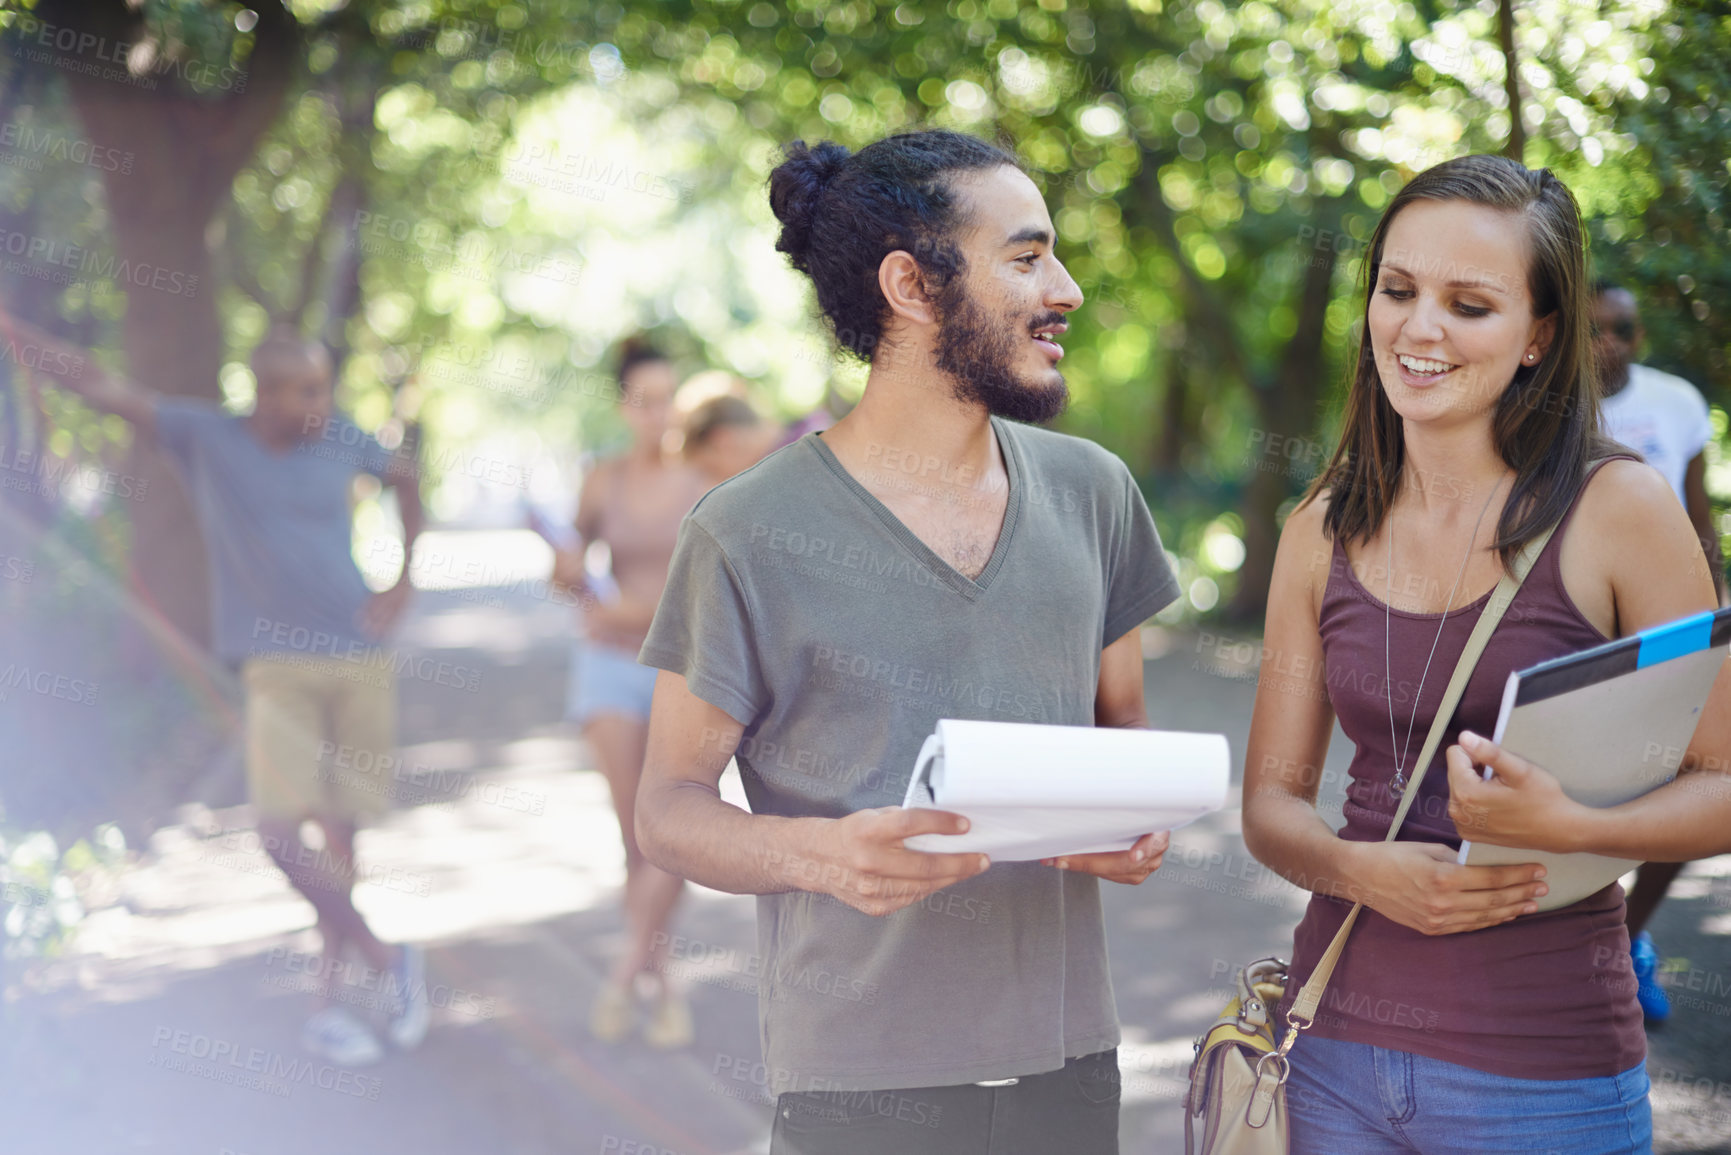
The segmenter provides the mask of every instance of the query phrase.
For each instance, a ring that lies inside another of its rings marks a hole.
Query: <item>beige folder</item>
[[[1675,777],[1714,682],[1724,666],[1731,633],[1731,609],[1688,618],[1510,674],[1493,741],[1556,775],[1569,797],[1592,807],[1611,808],[1655,790]],[[1524,849],[1463,841],[1457,861],[1469,865],[1541,863],[1547,868],[1548,894],[1537,902],[1540,911],[1555,909],[1596,893],[1639,865],[1638,861],[1588,854],[1548,854]]]

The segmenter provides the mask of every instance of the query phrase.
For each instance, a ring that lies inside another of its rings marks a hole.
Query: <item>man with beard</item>
[[[1055,254],[1056,232],[1037,188],[1008,153],[969,136],[933,131],[889,137],[851,155],[837,144],[793,144],[771,178],[770,201],[784,228],[777,246],[808,276],[840,344],[871,366],[861,403],[826,432],[807,436],[710,492],[689,514],[641,661],[660,668],[636,821],[644,853],[665,868],[718,890],[759,895],[760,997],[767,1090],[778,1097],[771,1155],[1117,1152],[1119,1032],[1107,967],[1098,880],[1140,884],[1159,864],[1167,836],[1151,833],[1124,852],[995,865],[979,854],[913,852],[904,838],[966,829],[960,815],[899,808],[919,748],[939,718],[1146,727],[1138,626],[1178,593],[1152,520],[1127,468],[1095,444],[1018,423],[1051,420],[1067,402],[1058,340],[1083,296]],[[737,759],[750,812],[721,801],[717,785],[731,755]]]

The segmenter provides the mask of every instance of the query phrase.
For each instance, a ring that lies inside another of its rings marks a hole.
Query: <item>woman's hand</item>
[[[1447,749],[1450,795],[1449,815],[1463,839],[1546,852],[1566,853],[1579,850],[1581,818],[1586,808],[1567,797],[1554,775],[1471,731],[1462,731],[1459,744]],[[1478,766],[1489,765],[1494,773],[1490,781],[1483,780]]]
[[[556,585],[580,590],[586,585],[586,575],[584,553],[580,550],[568,550],[555,548],[553,554],[553,565],[550,579]]]
[[[618,602],[605,602],[592,598],[585,600],[583,608],[587,628],[604,633],[611,632],[628,632],[634,628],[641,626],[640,617],[631,606]]]
[[[1461,933],[1507,922],[1537,909],[1533,900],[1547,892],[1543,868],[1533,864],[1498,866],[1462,866],[1455,863],[1456,852],[1443,844],[1419,842],[1380,842],[1355,844],[1356,880],[1348,895],[1395,922],[1428,935]]]

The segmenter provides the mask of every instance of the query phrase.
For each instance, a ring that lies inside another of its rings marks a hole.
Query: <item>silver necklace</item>
[[[1482,521],[1503,482],[1499,477],[1476,521],[1453,586],[1449,594],[1437,632],[1421,675],[1405,742],[1400,751],[1389,790],[1397,800],[1405,793],[1407,786],[1406,765],[1424,685],[1456,594],[1464,577]],[[1385,685],[1391,732],[1391,755],[1395,750],[1396,728],[1392,698],[1391,615],[1393,536],[1393,522],[1391,517],[1387,524],[1388,537],[1385,573]]]

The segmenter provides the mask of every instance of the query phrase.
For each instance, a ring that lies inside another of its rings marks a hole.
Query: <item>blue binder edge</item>
[[[1520,680],[1515,706],[1541,701],[1714,646],[1731,647],[1731,608],[1692,615],[1570,655],[1543,662],[1518,672]]]
[[[1704,649],[1710,645],[1715,613],[1708,611],[1636,634],[1639,642],[1637,668],[1646,668],[1669,659]]]

